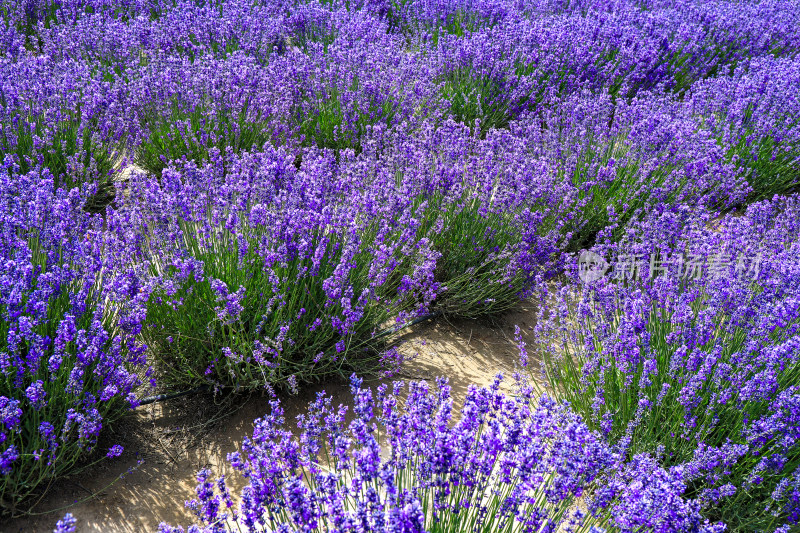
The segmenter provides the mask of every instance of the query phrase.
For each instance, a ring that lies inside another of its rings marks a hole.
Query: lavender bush
[[[127,235],[135,234],[141,245],[134,253],[144,258],[144,263],[130,266],[141,289],[129,312],[136,317],[139,304],[146,319],[140,334],[162,366],[162,380],[175,386],[207,381],[246,388],[297,381],[311,381],[342,372],[342,368],[379,369],[380,355],[371,339],[381,325],[399,315],[425,311],[425,300],[417,302],[417,295],[426,290],[431,251],[427,243],[399,221],[382,216],[370,189],[362,189],[357,176],[338,173],[333,153],[305,150],[299,170],[294,165],[295,156],[280,149],[239,157],[227,170],[219,152],[203,168],[190,163],[180,169],[166,169],[159,181],[141,175],[132,185],[132,198],[127,207],[114,214],[121,241],[133,242]]]
[[[694,86],[687,106],[688,112],[700,117],[702,126],[713,134],[725,151],[726,159],[747,182],[752,199],[762,199],[787,192],[797,187],[800,164],[800,142],[798,138],[798,102],[792,87],[796,86],[800,73],[800,62],[796,59],[777,59],[766,57],[740,64],[733,76],[707,80]]]
[[[102,220],[83,213],[77,188],[68,192],[54,188],[52,175],[45,173],[14,174],[4,169],[0,183],[3,214],[0,236],[2,247],[0,342],[0,459],[0,499],[4,514],[22,512],[31,499],[58,478],[73,472],[96,446],[99,432],[136,401],[133,392],[139,381],[136,369],[144,363],[142,349],[115,325],[113,308],[107,307],[103,283],[107,280],[110,266],[103,256]],[[122,449],[115,447],[108,452],[109,457],[117,456]]]
[[[744,200],[750,190],[745,179],[730,163],[712,135],[699,129],[696,122],[683,116],[681,105],[672,98],[655,95],[634,99],[625,104],[615,103],[611,96],[599,97],[586,92],[567,99],[547,112],[519,120],[511,130],[525,139],[531,158],[547,171],[561,194],[554,196],[559,207],[549,212],[564,235],[566,248],[572,252],[592,244],[600,231],[609,229],[617,240],[621,237],[627,224],[640,219],[652,209],[665,205],[687,203],[725,207]]]
[[[134,161],[140,167],[158,176],[171,161],[189,160],[201,163],[208,161],[210,152],[235,154],[262,147],[266,142],[289,136],[288,121],[295,100],[285,86],[291,82],[286,68],[294,63],[289,59],[268,69],[260,66],[251,57],[236,55],[224,61],[204,58],[193,61],[186,59],[155,59],[135,73],[135,78],[128,84],[126,97],[138,103],[131,109],[131,137],[138,140],[134,142]],[[282,96],[274,92],[274,87],[284,87]]]
[[[538,278],[549,275],[561,240],[561,232],[549,223],[553,214],[552,207],[563,189],[539,164],[528,157],[524,143],[504,132],[492,132],[483,140],[471,135],[468,128],[448,122],[435,131],[420,132],[416,140],[393,139],[391,153],[382,152],[379,164],[394,163],[402,174],[401,196],[414,199],[420,234],[425,236],[438,256],[435,262],[436,297],[432,305],[439,311],[455,316],[474,317],[497,314],[508,309],[529,293]],[[396,162],[396,153],[403,157],[413,154],[414,163]]]
[[[298,141],[303,145],[340,150],[350,148],[359,153],[362,149],[362,143],[370,130],[376,127],[412,134],[424,124],[441,122],[443,106],[434,77],[433,69],[422,52],[414,53],[404,50],[404,41],[388,32],[387,26],[371,17],[355,15],[346,11],[337,11],[332,16],[339,32],[329,44],[309,43],[307,37],[303,42],[309,56],[313,58],[305,69],[297,73],[297,89],[300,95],[298,106],[294,113]]]
[[[568,283],[556,290],[555,313],[540,325],[541,348],[549,355],[545,367],[551,386],[624,453],[659,453],[664,464],[676,467],[676,479],[686,484],[688,494],[699,499],[707,516],[720,519],[736,530],[764,530],[797,525],[797,509],[790,482],[800,464],[794,433],[799,315],[797,304],[798,203],[794,198],[755,204],[742,216],[718,221],[693,209],[664,209],[639,227],[632,227],[622,244],[599,244],[594,250],[617,260],[612,277],[579,286]]]
[[[607,527],[625,531],[641,530],[719,532],[725,526],[710,523],[699,513],[699,502],[681,498],[684,487],[674,472],[663,470],[651,456],[639,455],[627,464],[619,464],[619,456],[569,408],[546,397],[535,400],[530,389],[523,385],[513,397],[500,393],[501,375],[489,387],[470,387],[457,420],[452,415],[453,402],[446,380],[440,379],[433,391],[426,382],[378,386],[375,394],[354,376],[350,381],[355,404],[350,417],[345,407],[333,408],[331,399],[321,394],[298,419],[299,438],[284,428],[283,412],[278,402],[272,402],[272,414],[256,421],[254,432],[228,460],[249,482],[236,497],[228,491],[224,477],[214,481],[209,470],[198,472],[197,498],[186,504],[201,520],[188,531],[291,531],[296,530],[379,531],[567,531],[599,533]],[[183,528],[161,524],[160,533],[183,533]],[[594,485],[605,486],[595,498],[587,496]],[[588,501],[592,515],[587,513],[581,501]],[[654,501],[670,503],[655,509]]]
[[[108,111],[116,97],[112,88],[94,76],[90,65],[79,62],[56,62],[40,57],[33,57],[15,62],[4,63],[0,69],[2,88],[0,95],[0,113],[2,124],[0,135],[0,155],[8,166],[13,164],[17,172],[24,174],[33,169],[47,168],[58,186],[72,187],[90,183],[106,184],[115,165],[121,157],[121,133],[115,129],[114,119],[109,117]]]

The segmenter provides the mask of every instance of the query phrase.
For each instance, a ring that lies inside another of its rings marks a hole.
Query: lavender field
[[[260,408],[221,465],[195,464],[191,491],[163,501],[189,510],[194,526],[167,512],[149,530],[107,525],[101,530],[173,533],[274,532],[800,532],[800,0],[0,0],[0,531],[91,532],[77,502],[56,506],[54,496],[123,460],[143,463],[135,441],[121,436],[146,432],[142,410],[161,404],[197,417],[197,429],[221,420],[191,405],[240,405],[256,396]],[[403,347],[403,336],[425,324],[467,324],[468,331],[498,323],[512,324],[510,365],[479,364],[486,379],[462,390],[445,354],[414,375],[415,353]],[[112,511],[121,504],[100,489],[81,497]]]

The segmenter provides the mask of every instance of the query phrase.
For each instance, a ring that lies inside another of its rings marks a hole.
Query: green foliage
[[[480,132],[483,136],[491,129],[508,127],[509,121],[512,117],[503,80],[490,76],[484,76],[476,77],[472,72],[462,69],[449,73],[442,85],[442,97],[450,102],[452,115],[455,120],[474,128],[478,119],[480,123]]]
[[[756,104],[751,102],[743,113],[741,124],[731,124],[729,130],[727,125],[718,134],[718,140],[721,146],[727,147],[726,160],[738,167],[744,176],[752,190],[749,200],[757,201],[790,192],[800,186],[800,140],[791,132],[800,128],[800,117],[780,113],[771,119],[777,127],[770,131],[763,131],[763,125],[756,124],[754,117]]]
[[[148,129],[143,139],[135,148],[134,160],[137,165],[155,175],[159,175],[170,161],[194,161],[198,163],[208,161],[212,152],[218,151],[223,154],[230,152],[236,154],[259,148],[273,139],[268,116],[262,116],[260,112],[251,110],[248,102],[238,109],[222,104],[213,108],[209,105],[199,105],[189,109],[175,101],[165,113],[155,112],[148,113],[144,122]]]
[[[108,137],[104,138],[98,132],[99,119],[82,120],[80,110],[76,112],[68,112],[55,121],[49,120],[43,116],[27,116],[17,115],[13,122],[0,130],[0,160],[10,154],[22,174],[38,167],[47,168],[53,176],[57,187],[71,188],[93,182],[101,185],[108,183],[113,170],[120,158],[119,146],[120,142]]]
[[[342,102],[342,96],[333,88],[327,95],[321,95],[309,101],[304,112],[297,112],[296,121],[298,125],[297,132],[304,146],[313,146],[335,150],[352,149],[359,153],[361,149],[361,141],[369,126],[382,122],[391,123],[396,114],[396,110],[391,100],[370,99],[363,109],[356,103],[354,107],[345,107]],[[352,90],[357,91],[357,79]]]
[[[483,16],[471,11],[460,8],[454,11],[432,25],[428,24],[431,38],[434,45],[438,43],[441,35],[446,34],[462,37],[469,33],[478,31],[487,28],[492,28],[497,22],[490,17]]]
[[[470,318],[500,314],[514,306],[528,287],[529,275],[516,261],[519,257],[518,252],[523,245],[523,231],[516,213],[503,211],[475,196],[466,193],[460,201],[447,200],[441,193],[417,201],[422,208],[419,234],[429,239],[432,248],[438,255],[434,280],[441,286],[433,307],[447,315]]]

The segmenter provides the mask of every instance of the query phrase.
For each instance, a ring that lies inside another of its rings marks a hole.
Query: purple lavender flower
[[[106,456],[110,458],[117,457],[121,455],[123,451],[123,447],[120,445],[113,445],[109,450],[106,455]]]
[[[71,513],[67,513],[63,518],[58,521],[54,530],[54,533],[75,533],[77,529],[76,528],[77,520]]]
[[[634,457],[630,463],[615,473],[613,479],[605,481],[590,505],[591,513],[601,514],[610,501],[617,500],[611,506],[609,513],[614,528],[623,531],[668,531],[672,532],[687,531],[719,532],[727,530],[724,524],[711,524],[702,515],[700,502],[684,499],[683,495],[687,487],[680,468],[665,470],[652,457],[640,455]]]
[[[43,382],[40,380],[37,381],[28,386],[25,392],[26,397],[37,410],[45,405],[46,392],[43,387]]]
[[[23,412],[19,407],[20,403],[18,400],[10,399],[4,396],[0,397],[0,418],[4,426],[8,429],[13,430],[19,425]]]
[[[15,445],[11,444],[0,455],[0,474],[5,475],[9,475],[12,471],[13,467],[13,463],[19,459],[19,454]]]

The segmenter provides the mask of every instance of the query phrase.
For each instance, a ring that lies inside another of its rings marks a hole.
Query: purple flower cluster
[[[608,515],[607,526],[612,527],[614,531],[629,532],[638,531],[670,531],[716,533],[727,530],[724,524],[710,524],[701,514],[701,503],[696,500],[687,500],[682,497],[686,490],[686,480],[680,467],[664,469],[654,457],[647,455],[638,455],[633,457],[629,463],[615,469],[603,482],[594,495],[589,507],[592,514],[601,516]]]
[[[67,513],[64,517],[57,522],[53,533],[76,533],[76,528],[77,520],[71,513]]]
[[[700,502],[683,498],[686,484],[679,471],[665,471],[653,456],[641,455],[626,463],[565,404],[559,404],[545,396],[534,400],[532,390],[519,383],[514,397],[500,393],[501,375],[487,388],[470,387],[457,420],[452,416],[453,403],[446,380],[439,380],[434,391],[424,382],[378,386],[377,391],[362,388],[362,380],[352,377],[353,413],[349,416],[345,406],[333,407],[331,398],[320,394],[298,418],[299,438],[284,428],[283,412],[277,401],[272,402],[272,414],[255,421],[254,432],[228,460],[249,482],[238,496],[230,494],[223,477],[214,482],[208,469],[198,473],[197,498],[186,504],[200,519],[190,532],[315,530],[328,527],[338,531],[412,532],[435,531],[564,531],[599,533],[610,527],[615,531],[725,531],[724,524],[712,524],[700,514]],[[183,533],[183,528],[161,524],[161,533]],[[588,513],[582,510],[581,498],[589,502]]]

